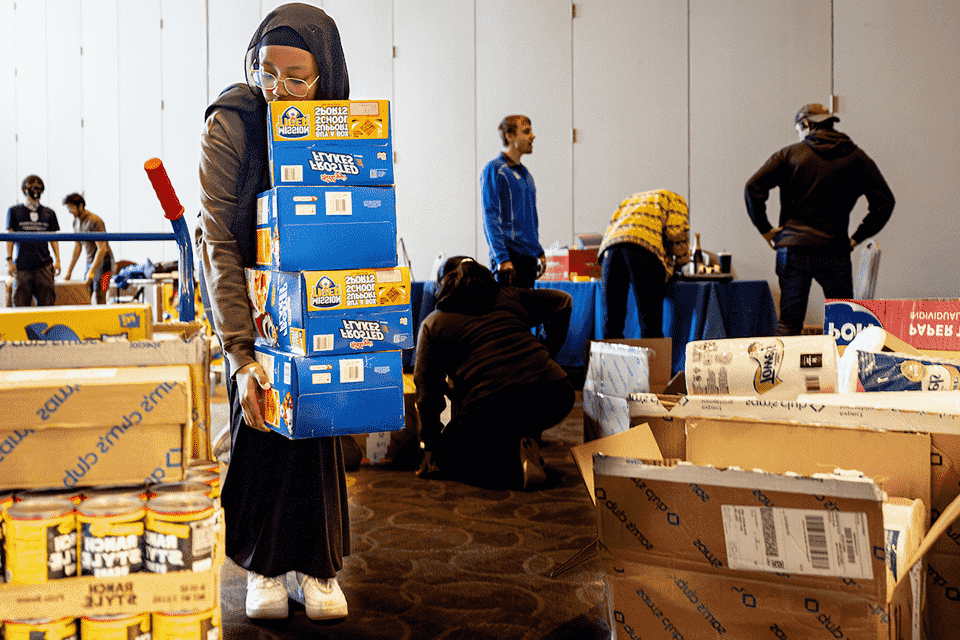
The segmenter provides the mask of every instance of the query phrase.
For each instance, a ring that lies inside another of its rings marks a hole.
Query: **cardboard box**
[[[389,101],[384,100],[346,101],[302,101],[269,103],[270,131],[268,138],[268,154],[274,186],[297,185],[388,185],[394,183],[392,140]]]
[[[88,305],[14,308],[0,310],[0,340],[54,340],[65,341],[118,339],[135,340],[152,339],[152,308],[145,304],[118,304],[114,305]]]
[[[641,632],[662,629],[665,637],[706,638],[718,636],[733,638],[786,637],[793,638],[919,638],[922,621],[923,557],[960,512],[960,499],[951,505],[930,532],[890,595],[886,588],[881,487],[874,482],[814,474],[834,469],[822,454],[845,448],[844,468],[875,465],[882,456],[851,444],[865,435],[849,429],[831,429],[828,446],[813,449],[798,440],[790,474],[763,470],[745,471],[733,467],[751,468],[757,455],[769,455],[761,461],[774,467],[783,445],[782,434],[771,434],[766,441],[745,446],[726,442],[716,434],[736,434],[743,424],[710,425],[698,420],[689,431],[689,466],[662,459],[645,426],[573,448],[586,484],[593,483],[603,567],[608,578],[610,624],[617,638],[630,638]],[[924,435],[870,433],[895,451],[908,452],[902,465],[892,463],[896,483],[909,485],[917,470],[907,468],[924,455]],[[823,556],[817,539],[806,536],[804,519],[793,520],[795,537],[790,542],[783,525],[798,514],[823,525],[828,537],[849,528]],[[755,517],[778,533],[777,553],[762,544],[764,529],[746,527]],[[815,558],[828,557],[831,562],[822,566],[788,552],[817,544]],[[585,469],[581,446],[609,453],[593,458],[593,469]],[[766,425],[758,423],[751,436],[763,436]],[[758,549],[744,528],[762,542]]]
[[[850,300],[828,299],[825,304],[824,333],[835,338],[838,345],[848,345],[862,328],[875,325],[882,327],[889,333],[928,355],[951,355],[960,352],[960,299],[920,300]]]
[[[55,305],[90,305],[91,297],[92,293],[90,288],[84,280],[77,281],[57,281],[55,284]]]
[[[326,355],[398,350],[413,347],[413,328],[410,301],[411,285],[407,266],[385,269],[362,269],[339,271],[310,271],[294,273],[252,269],[246,269],[248,295],[253,309],[254,321],[259,333],[258,344],[282,349],[298,355]]]
[[[683,428],[682,421],[668,425],[662,422],[673,422],[666,410],[648,414],[629,414],[628,399],[629,393],[642,389],[661,395],[670,381],[672,344],[671,338],[586,340],[584,360],[588,367],[583,389],[584,399],[584,439],[589,440],[623,430],[637,423],[633,418],[655,416],[665,418],[657,423],[658,434],[682,432]],[[628,348],[623,350],[605,349],[602,355],[604,368],[591,367],[591,347],[596,344],[611,345],[622,345]],[[604,382],[605,371],[616,371],[615,378],[621,380],[619,392]],[[646,375],[642,372],[641,360],[630,348],[646,348],[647,361]],[[632,379],[629,383],[624,379]]]
[[[353,439],[360,448],[362,455],[361,464],[386,466],[403,469],[416,469],[419,464],[419,435],[420,431],[419,415],[415,403],[415,387],[412,381],[412,374],[403,373],[404,426],[402,430],[364,434],[353,434]]]
[[[308,357],[295,355],[258,345],[254,350],[257,360],[269,374],[272,388],[267,392],[264,404],[264,419],[270,428],[292,439],[401,430],[404,426],[404,411],[401,355],[399,351],[337,356]]]
[[[163,333],[175,325],[169,324],[158,328],[157,339],[132,341],[38,342],[24,341],[0,342],[0,370],[42,369],[52,365],[62,368],[127,367],[167,365],[185,365],[189,368],[192,394],[190,403],[192,418],[191,432],[185,443],[188,447],[188,457],[212,459],[212,444],[210,440],[210,373],[209,340],[201,331],[201,324],[180,324],[177,335]]]
[[[68,487],[183,479],[183,438],[192,421],[190,402],[192,391],[189,369],[185,366],[127,367],[0,371],[0,461],[0,489],[17,488]]]
[[[582,279],[601,278],[601,268],[598,262],[598,255],[597,248],[591,249],[558,249],[545,251],[546,263],[546,271],[539,279],[550,281],[574,281]]]
[[[257,264],[284,271],[322,270],[397,266],[396,207],[393,186],[376,187],[277,187],[259,194],[257,208]]]

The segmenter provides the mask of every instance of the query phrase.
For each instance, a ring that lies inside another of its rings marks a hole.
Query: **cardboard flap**
[[[596,504],[594,481],[593,460],[595,454],[599,453],[605,456],[639,458],[651,460],[663,460],[661,453],[653,434],[648,424],[644,423],[633,427],[625,431],[602,438],[584,443],[571,448],[571,453],[580,473],[592,501]]]
[[[930,549],[933,545],[960,516],[960,496],[956,496],[930,528],[914,555],[909,560],[906,564],[903,573],[904,576],[908,575],[911,569]]]

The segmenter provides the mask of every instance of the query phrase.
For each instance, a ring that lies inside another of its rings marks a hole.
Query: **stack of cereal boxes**
[[[256,356],[272,379],[264,405],[264,419],[273,430],[292,438],[384,432],[403,429],[403,395],[401,349],[413,347],[409,268],[397,266],[396,210],[393,177],[389,102],[385,100],[361,101],[310,101],[271,103],[268,145],[273,188],[259,195],[257,213],[257,267],[246,271],[248,292],[258,333]]]

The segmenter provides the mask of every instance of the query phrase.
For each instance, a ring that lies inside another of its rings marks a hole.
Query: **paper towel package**
[[[630,425],[629,409],[627,398],[631,393],[650,391],[649,368],[650,350],[645,347],[609,342],[591,342],[587,375],[583,387],[583,402],[585,419],[598,426],[599,435],[607,435],[628,429]]]
[[[759,396],[766,398],[793,398],[802,393],[833,393],[837,386],[838,356],[835,341],[828,336],[789,336],[785,337],[763,337],[692,341],[687,344],[685,374],[688,394]]]

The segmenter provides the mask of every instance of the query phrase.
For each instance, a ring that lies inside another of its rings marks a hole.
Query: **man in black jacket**
[[[822,286],[825,298],[853,298],[851,251],[855,246],[879,232],[891,216],[896,200],[874,161],[846,135],[833,129],[833,123],[840,120],[820,104],[812,103],[802,107],[795,116],[795,125],[801,141],[778,151],[747,181],[745,192],[747,211],[753,223],[777,254],[776,267],[781,293],[778,335],[799,335],[802,330],[811,282],[815,280]],[[766,213],[766,202],[770,189],[780,187],[780,213],[778,227],[771,226]],[[861,194],[867,198],[868,213],[852,236],[848,236],[850,214]]]

